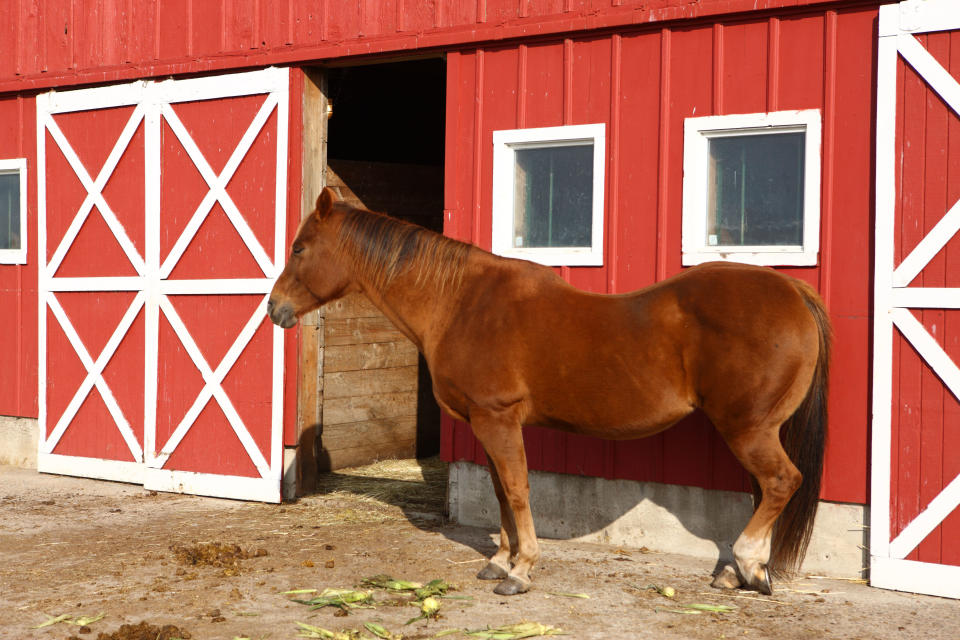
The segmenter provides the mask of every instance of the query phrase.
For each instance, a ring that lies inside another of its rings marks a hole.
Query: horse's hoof
[[[502,580],[508,576],[508,571],[502,567],[491,562],[478,572],[476,577],[481,580]]]
[[[762,565],[763,573],[763,577],[757,581],[756,588],[761,594],[769,596],[773,594],[772,584],[768,567],[766,565]]]
[[[735,589],[740,587],[742,583],[738,576],[737,572],[732,565],[726,565],[714,579],[712,583],[712,587],[722,589]]]
[[[494,592],[499,595],[515,595],[528,591],[530,586],[530,582],[521,580],[521,579],[511,575],[506,578],[495,587]]]

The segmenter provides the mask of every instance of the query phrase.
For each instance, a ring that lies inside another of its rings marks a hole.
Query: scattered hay
[[[238,575],[240,571],[239,561],[251,558],[267,556],[267,551],[261,548],[254,551],[246,551],[236,544],[227,544],[219,542],[209,542],[185,546],[176,544],[169,546],[179,563],[194,566],[209,566],[223,568],[226,576]]]
[[[121,625],[119,629],[110,634],[100,632],[95,640],[174,640],[178,639],[189,640],[192,636],[190,632],[173,625],[167,625],[160,627],[142,621],[136,625],[130,624]],[[71,636],[66,640],[84,640],[77,636]]]
[[[435,457],[426,459],[385,460],[366,466],[342,469],[319,475],[316,496],[325,500],[339,500],[348,501],[356,508],[339,510],[325,515],[318,524],[332,524],[331,519],[339,523],[356,523],[407,518],[411,513],[442,515],[446,501],[447,463]]]

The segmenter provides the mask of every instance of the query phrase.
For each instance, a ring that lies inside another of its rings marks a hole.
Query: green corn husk
[[[64,614],[54,617],[48,616],[48,620],[36,626],[32,627],[34,629],[38,629],[42,628],[63,622],[69,621],[73,618],[71,614]]]
[[[436,596],[443,596],[453,587],[441,579],[430,580],[425,586],[415,589],[414,593],[417,600],[423,600],[429,597]]]
[[[311,606],[311,609],[316,609],[328,606],[335,606],[346,609],[369,606],[372,601],[372,593],[368,591],[358,591],[347,589],[338,589],[326,588],[316,597],[309,600],[295,599],[292,601]]]
[[[408,625],[418,620],[437,616],[441,605],[441,601],[438,597],[430,596],[424,599],[420,604],[421,614],[407,621],[405,624]]]
[[[368,622],[364,623],[364,627],[378,638],[385,640],[401,640],[402,636],[398,634],[393,634],[381,625],[374,623]]]
[[[413,591],[422,587],[422,583],[394,579],[393,577],[383,574],[377,575],[365,578],[361,582],[361,586],[372,588],[377,588],[400,592],[407,591]]]
[[[296,622],[299,628],[298,637],[309,638],[317,638],[327,640],[359,640],[360,636],[358,631],[335,632],[301,622]]]
[[[657,585],[651,584],[647,586],[647,590],[653,590],[667,598],[672,598],[677,594],[674,588],[669,586],[663,587]]]
[[[522,622],[514,625],[508,625],[480,630],[465,631],[465,635],[488,640],[518,640],[541,636],[564,635],[562,629],[535,622]]]
[[[736,607],[727,605],[721,605],[701,604],[696,603],[684,605],[685,608],[702,611],[722,613],[727,613],[736,611]]]
[[[100,612],[100,613],[94,616],[81,616],[71,621],[71,625],[72,624],[79,626],[86,626],[102,619],[106,616],[104,612]]]

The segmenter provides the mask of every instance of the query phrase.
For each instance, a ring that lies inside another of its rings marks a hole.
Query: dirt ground
[[[473,578],[495,546],[496,532],[448,524],[443,519],[446,467],[434,460],[399,462],[324,476],[324,490],[289,504],[270,505],[150,492],[138,486],[45,475],[0,465],[0,638],[99,639],[116,638],[296,638],[298,621],[333,631],[356,629],[374,639],[363,623],[372,621],[409,640],[431,638],[472,638],[462,632],[528,621],[550,625],[577,639],[642,638],[712,639],[729,638],[895,638],[960,639],[960,602],[879,590],[851,581],[806,577],[777,584],[774,596],[712,590],[708,585],[714,563],[688,557],[564,541],[542,540],[542,558],[534,573],[534,588],[524,596],[502,597],[492,593],[493,584]],[[365,577],[379,574],[424,583],[438,577],[459,587],[442,600],[439,617],[403,624],[420,612],[408,598],[374,590],[375,607],[344,610],[331,606],[315,610],[291,600],[316,594],[282,595],[292,589],[354,588]],[[687,608],[691,603],[732,607],[726,614]],[[142,623],[152,627],[139,635],[120,625]],[[677,595],[668,599],[649,586],[672,587]],[[105,616],[82,627],[68,622],[101,614]],[[70,620],[33,628],[61,615]],[[177,627],[159,634],[164,624]]]

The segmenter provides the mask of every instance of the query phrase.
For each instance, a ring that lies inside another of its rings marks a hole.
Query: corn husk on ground
[[[535,622],[527,622],[484,629],[463,631],[467,636],[489,640],[521,640],[525,638],[529,638],[545,636],[565,635],[561,629]]]

